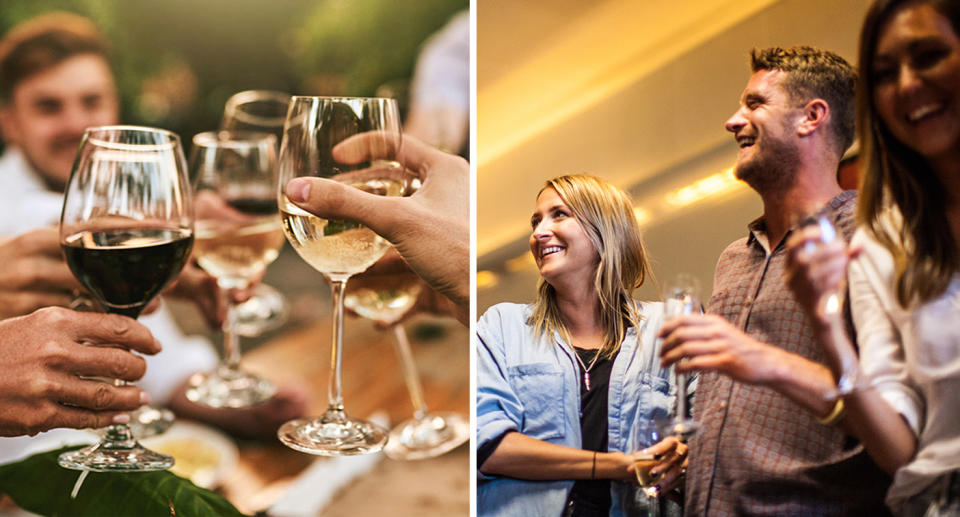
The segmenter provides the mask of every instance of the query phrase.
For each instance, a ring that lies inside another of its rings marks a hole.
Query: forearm
[[[777,366],[768,386],[777,391],[810,412],[819,417],[827,415],[831,412],[835,403],[827,398],[835,388],[833,373],[828,367],[796,354],[776,349],[783,356],[776,362]]]
[[[613,479],[630,480],[635,475],[626,470],[632,463],[631,456],[618,452],[599,453],[549,443],[515,432],[511,432],[504,436],[501,442],[480,468],[480,472],[529,480]]]

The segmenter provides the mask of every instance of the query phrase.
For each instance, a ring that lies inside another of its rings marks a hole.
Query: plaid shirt
[[[838,426],[822,426],[811,413],[769,387],[744,384],[714,373],[701,374],[693,415],[704,426],[693,441],[686,483],[686,515],[707,516],[746,515],[784,516],[795,515],[884,515],[883,498],[890,479],[875,466],[857,442],[843,433]],[[721,255],[716,270],[713,294],[707,312],[718,314],[755,339],[823,364],[825,357],[804,312],[785,282],[787,235],[770,253],[762,217],[749,225],[750,235],[731,244]],[[854,231],[853,214],[857,193],[848,190],[830,201],[823,210],[848,242]]]

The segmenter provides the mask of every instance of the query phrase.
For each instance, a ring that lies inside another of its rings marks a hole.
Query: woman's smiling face
[[[960,151],[960,40],[948,20],[931,5],[922,3],[907,6],[894,13],[881,28],[872,65],[873,96],[878,114],[895,138],[928,159],[936,159]]]
[[[538,197],[535,211],[531,218],[532,232],[530,239],[530,248],[542,277],[556,287],[557,281],[563,278],[575,278],[582,276],[592,279],[599,263],[599,256],[582,225],[573,215],[572,211],[554,189],[548,187],[543,190]]]

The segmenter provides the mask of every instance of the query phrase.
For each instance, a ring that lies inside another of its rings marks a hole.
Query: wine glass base
[[[128,426],[133,436],[137,439],[143,439],[163,434],[173,425],[176,419],[172,411],[166,408],[145,405],[133,411],[128,412],[130,419]],[[103,440],[107,433],[107,428],[103,428],[96,431]]]
[[[332,416],[328,413],[323,416],[310,419],[298,419],[287,422],[278,429],[278,437],[282,443],[291,448],[305,453],[324,456],[344,456],[370,454],[382,450],[388,439],[388,431],[378,425],[363,420],[349,419],[342,412]]]
[[[108,443],[101,442],[78,450],[66,452],[58,456],[58,465],[68,469],[98,472],[141,472],[166,470],[174,466],[174,459],[170,456],[164,455],[150,450],[133,441],[132,445],[126,446],[113,446]]]
[[[384,449],[385,454],[392,459],[401,460],[420,460],[439,456],[457,447],[469,439],[469,424],[466,418],[458,414],[452,413],[430,413],[420,419],[410,419],[403,422],[391,430],[388,441]]]
[[[234,307],[234,313],[233,330],[239,335],[245,337],[256,337],[270,330],[276,329],[285,323],[288,318],[289,312],[288,304],[282,294],[272,287],[262,283],[253,289],[252,297],[242,303],[238,304]]]
[[[220,367],[215,372],[194,374],[189,381],[189,387],[185,394],[189,401],[215,408],[242,408],[257,405],[271,398],[276,392],[276,387],[271,383],[251,373]]]

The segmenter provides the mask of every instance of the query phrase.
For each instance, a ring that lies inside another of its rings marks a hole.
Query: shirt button
[[[721,401],[718,405],[718,411],[723,411],[727,406],[727,405],[726,401]]]
[[[753,299],[751,298],[747,298],[744,303],[745,307],[751,307],[753,303]]]

